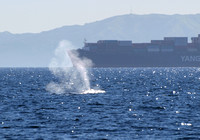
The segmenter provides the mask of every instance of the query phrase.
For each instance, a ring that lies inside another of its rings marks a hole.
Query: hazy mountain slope
[[[66,26],[52,30],[39,33],[35,34],[30,33],[22,34],[13,34],[6,32],[0,33],[0,66],[40,66],[48,66],[49,63],[53,55],[54,49],[58,46],[59,41],[64,40],[68,40],[72,42],[76,47],[82,47],[84,38],[86,38],[88,42],[95,42],[102,39],[132,40],[135,42],[150,42],[151,39],[161,39],[165,36],[186,36],[190,37],[195,36],[200,33],[200,14],[192,15],[162,15],[158,14],[144,15],[134,15],[125,15],[112,17],[107,19],[91,23],[86,24],[82,26],[77,25],[71,26]]]

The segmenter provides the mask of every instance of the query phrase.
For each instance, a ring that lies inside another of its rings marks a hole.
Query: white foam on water
[[[99,90],[93,89],[88,89],[90,90],[86,90],[81,93],[82,94],[92,94],[103,93],[107,93],[103,90]]]
[[[86,58],[80,59],[79,56],[78,52],[74,51],[70,51],[75,48],[69,41],[61,41],[59,45],[56,49],[55,51],[55,55],[51,62],[49,66],[49,70],[53,73],[58,80],[57,82],[51,82],[47,85],[46,90],[52,93],[61,94],[69,93],[74,94],[88,94],[105,93],[105,91],[99,89],[99,87],[94,87],[96,88],[92,89],[90,83],[90,78],[88,74],[88,70],[87,67],[91,67],[92,65],[92,61]],[[72,63],[71,58],[73,61],[73,66]],[[70,57],[68,55],[69,53]]]

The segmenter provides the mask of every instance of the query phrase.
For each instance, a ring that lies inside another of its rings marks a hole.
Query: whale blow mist
[[[61,41],[55,51],[54,57],[51,61],[50,66],[49,64],[49,69],[55,77],[56,80],[51,82],[47,85],[46,90],[52,93],[60,94],[69,93],[79,94],[96,93],[105,93],[105,91],[97,89],[91,89],[90,81],[87,67],[91,67],[92,65],[92,61],[86,58],[80,59],[78,56],[80,55],[75,51],[71,51],[71,49],[75,48],[70,42],[65,40],[66,41]],[[73,66],[71,60],[71,58],[73,61]]]

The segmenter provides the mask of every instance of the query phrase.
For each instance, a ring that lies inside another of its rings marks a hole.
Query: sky
[[[56,28],[67,25],[84,25],[82,24],[93,22],[114,16],[128,14],[150,14],[154,13],[161,14],[195,14],[200,13],[200,0],[0,0],[0,32],[8,31],[14,33],[28,33],[26,32],[36,33]]]

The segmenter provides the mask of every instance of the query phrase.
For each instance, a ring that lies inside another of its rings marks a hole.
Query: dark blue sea
[[[52,81],[57,81],[56,77],[46,68],[0,68],[0,139],[15,139],[19,140],[34,139],[42,140],[45,139],[61,140],[70,139],[120,139],[124,140],[133,139],[200,139],[200,68],[114,68],[90,69],[89,71],[91,86],[99,85],[101,89],[106,91],[106,93],[92,94],[72,94],[66,90],[66,93],[62,94],[51,93],[46,90],[46,86]]]

